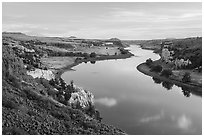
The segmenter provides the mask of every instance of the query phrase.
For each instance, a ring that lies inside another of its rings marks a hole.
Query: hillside
[[[37,42],[33,38],[29,40],[34,40],[27,42],[30,37],[20,33],[11,35],[18,35],[18,38],[13,36],[3,35],[2,56],[2,135],[15,135],[28,134],[41,135],[45,134],[49,135],[58,134],[56,135],[73,134],[124,134],[124,132],[119,129],[102,122],[99,111],[94,106],[92,99],[92,94],[88,91],[76,87],[72,82],[69,84],[65,83],[61,78],[54,78],[51,72],[41,65],[40,58],[47,54],[47,50],[35,45],[45,44],[41,41],[38,41],[38,44],[32,42]],[[72,100],[74,94],[85,98],[84,102],[76,102]],[[38,71],[45,74],[36,73]]]

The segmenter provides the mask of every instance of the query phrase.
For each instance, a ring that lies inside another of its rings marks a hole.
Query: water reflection
[[[116,105],[117,105],[117,100],[113,98],[103,97],[105,98],[101,98],[95,99],[95,102],[108,107],[112,107]]]
[[[100,113],[103,118],[103,122],[118,127],[123,130],[128,134],[198,134],[202,134],[202,98],[193,95],[196,90],[192,89],[182,89],[176,85],[172,87],[172,83],[166,83],[160,80],[145,75],[134,68],[151,56],[152,59],[157,59],[158,55],[153,54],[152,51],[147,50],[143,50],[134,46],[134,54],[139,56],[126,59],[119,60],[97,61],[94,65],[89,62],[87,64],[83,63],[73,68],[78,71],[66,72],[61,76],[69,83],[71,79],[76,81],[76,85],[81,86],[94,93],[95,99],[95,104]],[[186,99],[186,98],[190,93],[190,98]],[[170,94],[170,90],[166,90],[172,88]]]
[[[187,89],[189,88],[183,87],[181,87],[183,94],[185,97],[190,97],[191,96],[191,92]]]
[[[168,90],[171,90],[173,88],[174,84],[170,82],[160,80],[160,79],[154,77],[151,79],[155,82],[154,83],[158,84],[162,84],[162,88],[163,87]],[[194,94],[196,95],[201,96],[202,96],[202,93],[196,92],[196,91],[191,89],[187,87],[176,85],[176,86],[180,87],[182,92],[185,97],[190,97],[192,92]]]
[[[95,64],[97,62],[95,61],[90,61],[91,64]]]
[[[162,110],[160,113],[155,115],[141,118],[139,122],[141,123],[145,123],[154,122],[159,120],[163,118],[164,117],[164,113]]]
[[[191,119],[186,116],[187,115],[183,115],[179,117],[177,122],[178,128],[182,129],[180,130],[188,131],[190,128],[192,124],[192,123]]]

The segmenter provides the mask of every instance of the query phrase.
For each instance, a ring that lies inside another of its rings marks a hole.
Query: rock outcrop
[[[84,109],[88,109],[90,107],[94,105],[94,95],[90,92],[74,85],[74,88],[76,92],[72,93],[71,96],[69,100],[70,105],[74,108],[80,107],[80,108]]]
[[[27,71],[27,75],[30,75],[34,78],[43,78],[47,80],[50,80],[55,78],[55,76],[51,70],[44,70],[40,69],[36,69],[33,71]]]

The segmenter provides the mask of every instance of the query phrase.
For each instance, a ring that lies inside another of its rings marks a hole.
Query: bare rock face
[[[30,75],[34,78],[43,78],[47,80],[50,80],[55,78],[55,76],[51,70],[44,70],[40,69],[36,69],[33,71],[27,71],[27,75]]]
[[[78,108],[79,107],[83,109],[87,109],[92,106],[94,105],[94,95],[90,92],[83,89],[79,87],[76,87],[74,84],[74,87],[76,91],[77,92],[72,93],[70,98],[69,101],[70,105],[74,108]]]

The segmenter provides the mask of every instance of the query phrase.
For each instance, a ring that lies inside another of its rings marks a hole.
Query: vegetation
[[[90,55],[91,58],[95,58],[96,57],[96,53],[94,52],[93,51]]]
[[[147,66],[151,67],[153,62],[151,58],[147,59],[146,62]]]
[[[162,86],[168,90],[173,89],[171,88],[175,85],[173,83],[164,81],[163,83],[162,81]]]
[[[129,53],[128,50],[123,49],[125,48],[119,48],[122,55],[123,54],[128,54]]]
[[[160,65],[156,65],[152,67],[151,70],[151,71],[156,72],[158,73],[162,71],[162,66]]]
[[[161,84],[163,82],[159,79],[154,77],[152,78],[154,82],[154,83],[159,84]]]
[[[84,111],[79,109],[74,109],[69,106],[67,106],[66,102],[70,97],[73,90],[73,81],[68,85],[61,79],[53,79],[50,81],[43,79],[35,79],[27,75],[23,60],[28,58],[27,57],[23,57],[7,44],[2,46],[2,132],[4,135],[15,134],[19,135],[24,134],[45,134],[50,135],[57,134],[61,135],[70,134],[125,134],[121,130],[101,123],[100,113],[98,112],[93,105],[89,110]],[[4,38],[4,42],[11,39]],[[36,68],[35,64],[33,67]]]
[[[191,77],[189,72],[185,72],[184,77],[183,75],[182,81],[185,83],[191,82]]]
[[[162,69],[161,76],[163,76],[167,77],[167,78],[173,74],[172,70],[170,69],[164,69],[163,71]]]

